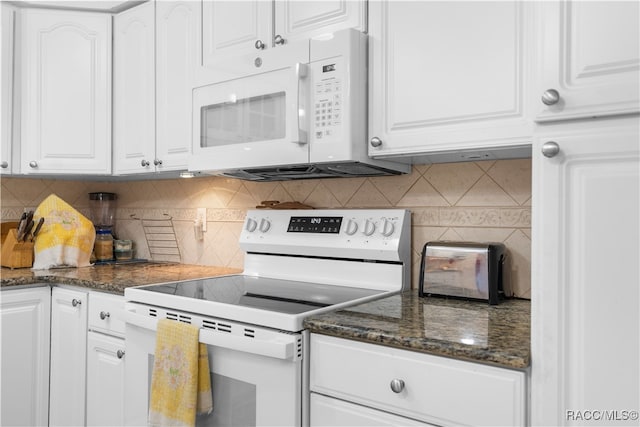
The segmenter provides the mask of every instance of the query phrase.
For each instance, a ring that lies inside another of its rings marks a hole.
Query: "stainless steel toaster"
[[[437,295],[469,299],[484,300],[494,305],[506,296],[511,296],[505,266],[507,259],[507,251],[504,245],[500,243],[486,243],[443,241],[433,241],[425,244],[422,253],[419,286],[419,296],[426,296]]]

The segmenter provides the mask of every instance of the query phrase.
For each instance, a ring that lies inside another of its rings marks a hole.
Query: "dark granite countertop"
[[[312,332],[436,355],[518,369],[528,368],[530,362],[530,300],[509,299],[494,307],[480,301],[466,301],[433,297],[422,298],[413,290],[308,318],[303,323]]]
[[[0,273],[0,286],[3,290],[19,286],[29,286],[43,283],[72,285],[115,294],[124,295],[125,288],[134,286],[210,277],[238,273],[242,270],[232,268],[171,263],[152,263],[116,264],[108,264],[77,268],[59,268],[47,270],[15,269],[1,268]]]
[[[437,298],[420,298],[415,290],[402,293],[354,306],[311,317],[304,321],[304,326],[312,332],[437,355],[519,369],[528,367],[530,362],[530,300],[507,300],[496,306],[491,306],[486,303]],[[3,290],[41,284],[67,284],[122,295],[127,287],[209,277],[238,273],[242,270],[232,268],[168,263],[140,263],[136,264],[112,264],[78,268],[66,268],[46,270],[16,269],[1,268],[0,273],[0,286]]]

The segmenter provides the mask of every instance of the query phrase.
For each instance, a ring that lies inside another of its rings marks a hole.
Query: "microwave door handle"
[[[277,338],[268,340],[262,340],[254,338],[248,338],[231,335],[226,332],[222,333],[199,328],[199,342],[208,345],[220,347],[252,354],[286,360],[290,360],[295,359],[294,349],[297,345],[295,336],[284,334]],[[139,315],[132,311],[125,311],[125,323],[132,325],[151,331],[157,332],[158,318]]]
[[[302,96],[303,92],[303,84],[302,80],[306,79],[308,72],[308,65],[301,63],[296,63],[295,68],[295,76],[297,84],[297,137],[295,142],[304,144],[308,143],[306,127],[301,126],[301,111],[306,116],[305,106],[301,104],[306,102],[306,97]]]

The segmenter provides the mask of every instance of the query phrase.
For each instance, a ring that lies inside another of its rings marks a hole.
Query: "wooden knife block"
[[[34,258],[34,243],[29,241],[23,242],[17,242],[17,229],[10,229],[7,234],[2,244],[0,255],[0,266],[12,268],[19,268],[32,267]]]

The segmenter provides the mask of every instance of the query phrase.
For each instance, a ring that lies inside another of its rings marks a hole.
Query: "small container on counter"
[[[97,261],[108,261],[113,260],[114,248],[114,240],[110,229],[98,229],[96,235],[94,247],[94,251],[95,257]]]
[[[130,260],[133,258],[133,254],[132,241],[130,240],[114,240],[114,252],[116,260]]]

